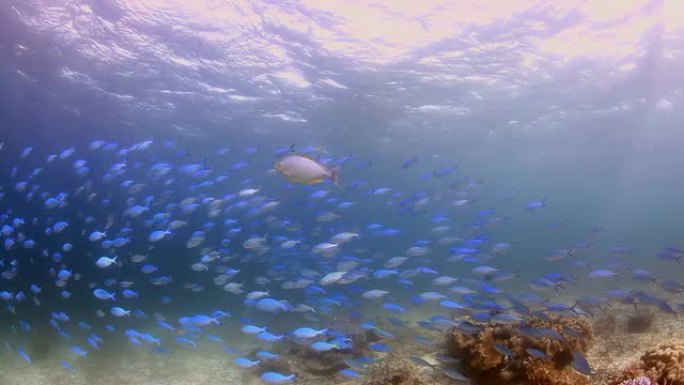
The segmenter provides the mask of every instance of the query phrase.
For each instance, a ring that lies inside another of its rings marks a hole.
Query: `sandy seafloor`
[[[111,384],[126,385],[161,385],[186,384],[190,385],[211,384],[251,384],[249,375],[232,365],[233,355],[223,352],[221,347],[205,344],[197,348],[183,347],[173,342],[168,354],[153,353],[148,349],[131,346],[124,344],[108,349],[104,343],[101,352],[89,352],[87,357],[74,360],[74,354],[70,352],[69,345],[60,346],[49,355],[41,358],[32,357],[34,361],[31,367],[15,353],[3,353],[3,364],[0,368],[0,385],[43,385],[47,384],[92,385],[107,385]],[[61,364],[62,358],[68,358],[75,368],[72,372],[64,369]],[[260,383],[259,378],[253,378],[254,383]]]
[[[237,355],[224,351],[226,346],[245,352],[254,351],[255,346],[247,341],[237,329],[238,324],[233,323],[217,327],[215,334],[231,342],[222,345],[212,341],[203,341],[198,348],[185,347],[168,338],[169,353],[165,354],[151,352],[149,348],[137,347],[128,344],[121,335],[116,343],[103,343],[102,351],[88,353],[88,357],[76,359],[70,348],[70,344],[61,339],[46,341],[39,338],[34,342],[31,367],[15,353],[4,350],[0,354],[0,385],[167,385],[181,384],[194,385],[234,384],[248,385],[264,383],[258,378],[259,368],[243,369],[235,367],[232,362]],[[684,341],[684,323],[673,316],[656,311],[653,325],[645,333],[628,333],[626,329],[626,318],[635,313],[634,307],[619,305],[598,313],[592,319],[595,335],[595,342],[588,355],[591,364],[597,374],[592,382],[601,385],[605,374],[618,371],[641,356],[647,349],[669,342]],[[400,358],[410,355],[428,356],[431,349],[408,343],[413,335],[418,334],[438,339],[439,333],[422,330],[407,329],[398,333],[396,341],[387,341],[393,348],[395,357]],[[298,376],[297,384],[363,384],[365,379],[349,380],[338,375],[312,376],[305,373]],[[406,360],[405,365],[412,366],[424,376],[426,384],[451,384],[458,383],[428,368],[421,368]],[[64,358],[73,363],[74,371],[65,370],[60,363]]]

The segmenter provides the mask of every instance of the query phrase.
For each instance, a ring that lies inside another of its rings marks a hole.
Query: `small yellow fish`
[[[308,157],[297,155],[287,155],[275,163],[275,168],[293,183],[297,183],[310,185],[320,183],[329,177],[336,185],[338,182],[339,168],[331,169]]]

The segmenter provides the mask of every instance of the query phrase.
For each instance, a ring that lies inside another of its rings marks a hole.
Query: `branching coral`
[[[459,328],[452,329],[448,335],[447,352],[451,356],[461,360],[460,369],[478,384],[502,384],[520,382],[527,384],[570,385],[579,385],[588,383],[588,377],[573,370],[570,366],[573,360],[573,352],[585,353],[594,341],[591,326],[587,319],[579,317],[571,318],[554,316],[550,317],[526,319],[524,325],[513,325],[509,323],[498,323],[494,322],[478,325],[477,332],[465,333]]]

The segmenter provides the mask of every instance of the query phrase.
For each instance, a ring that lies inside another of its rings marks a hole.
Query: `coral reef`
[[[574,385],[589,384],[589,378],[571,369],[560,369],[551,361],[547,361],[529,358],[524,360],[522,364],[523,374],[523,383],[530,385],[557,385],[561,384]]]
[[[586,318],[578,317],[545,316],[528,318],[522,325],[492,322],[477,325],[477,331],[468,333],[457,327],[450,330],[447,336],[447,354],[461,360],[459,370],[468,376],[477,384],[493,384],[522,383],[532,385],[580,385],[588,383],[589,377],[574,370],[571,366],[573,359],[573,352],[585,353],[590,347],[593,341],[592,326]]]
[[[652,383],[651,379],[645,376],[641,376],[636,378],[626,380],[620,383],[619,385],[652,385]]]
[[[367,385],[421,385],[434,384],[435,382],[425,377],[420,375],[418,370],[416,370],[415,366],[396,356],[390,356],[378,363],[371,365],[368,369],[366,373],[367,380],[362,384]]]
[[[305,372],[312,375],[319,376],[328,376],[336,374],[339,371],[348,367],[344,362],[345,359],[351,358],[354,356],[348,351],[333,351],[321,353],[308,349],[297,352],[297,364],[294,370],[298,372]]]
[[[641,356],[640,360],[628,366],[618,378],[611,382],[614,384],[627,384],[632,385],[641,383],[637,382],[628,382],[640,379],[643,383],[643,378],[647,378],[651,384],[664,385],[684,385],[684,344],[664,344],[654,348],[650,349]]]
[[[661,345],[657,348],[648,350],[641,358],[644,368],[649,369],[653,369],[657,372],[656,383],[660,384],[675,385],[684,385],[684,345],[670,344]]]
[[[282,348],[274,350],[284,357],[280,360],[266,361],[261,364],[262,369],[274,371],[305,373],[314,376],[328,376],[336,374],[340,370],[348,367],[343,360],[359,356],[359,354],[350,349],[342,350],[334,350],[326,352],[316,352],[305,346],[291,342],[288,344],[284,344]]]
[[[653,313],[640,313],[628,317],[626,325],[626,330],[631,333],[643,333],[649,330],[653,324],[655,317]]]
[[[281,354],[283,358],[276,361],[266,361],[261,363],[261,368],[265,370],[278,371],[282,372],[303,373],[316,377],[324,377],[334,375],[343,369],[348,367],[344,360],[360,357],[368,354],[368,342],[378,341],[378,337],[371,331],[358,331],[354,334],[351,334],[351,342],[348,349],[338,349],[322,352],[312,350],[307,344],[301,344],[291,340],[285,342],[279,345],[274,351]]]

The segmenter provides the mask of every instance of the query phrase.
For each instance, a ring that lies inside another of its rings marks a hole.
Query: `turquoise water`
[[[0,333],[3,384],[242,383],[372,383],[382,362],[410,362],[426,381],[457,382],[451,369],[477,383],[477,374],[461,364],[442,359],[447,330],[511,322],[521,331],[541,315],[595,322],[613,309],[625,319],[636,312],[653,312],[658,325],[669,325],[684,308],[681,274],[684,178],[682,167],[682,29],[676,1],[610,6],[597,2],[556,5],[539,2],[465,4],[382,2],[149,2],[98,0],[61,2],[11,1],[0,6],[0,239]],[[289,156],[305,156],[320,176],[302,183],[276,164]],[[595,373],[608,365],[590,351],[574,352],[589,357]],[[534,358],[530,353],[517,352],[505,358],[514,364]],[[601,349],[621,335],[597,338]],[[315,335],[301,337],[303,327],[314,329]],[[431,360],[423,367],[412,355]],[[259,350],[278,355],[269,361]],[[263,333],[242,330],[250,324]]]

